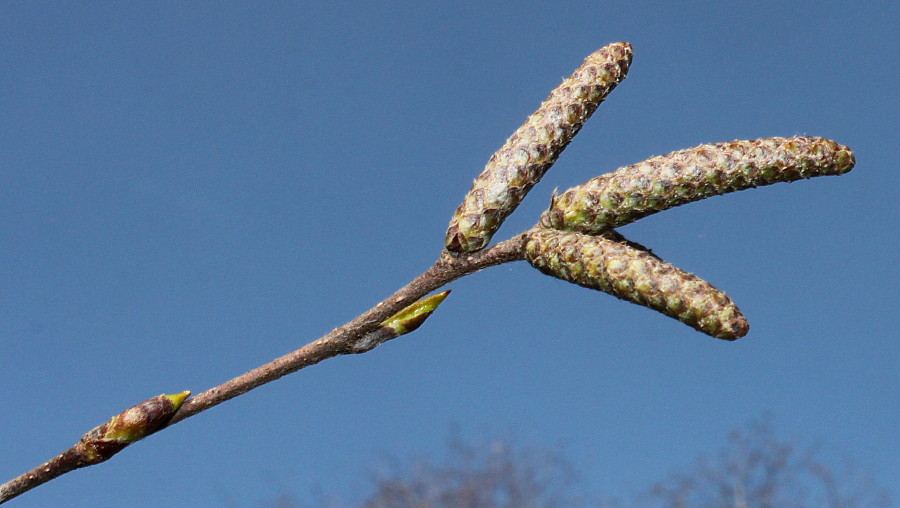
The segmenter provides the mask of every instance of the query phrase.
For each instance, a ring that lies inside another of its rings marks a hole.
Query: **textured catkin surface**
[[[620,298],[661,312],[713,337],[732,341],[745,335],[749,329],[748,323],[730,298],[707,282],[689,273],[680,270],[662,261],[650,253],[630,245],[613,232],[598,236],[591,236],[542,228],[530,230],[526,245],[526,258],[536,268],[548,275],[589,288],[599,290]]]
[[[850,149],[827,139],[812,137],[775,138],[708,144],[652,158],[598,177],[555,196],[549,210],[542,215],[541,224],[551,228],[597,234],[669,208],[715,195],[781,182],[788,182],[818,176],[843,174],[852,169],[855,161]]]
[[[542,104],[491,158],[452,217],[445,239],[446,248],[453,253],[471,253],[485,248],[503,221],[520,203],[529,190],[536,184],[607,95],[624,79],[632,58],[632,47],[626,43],[613,43],[591,54],[575,72],[554,90]]]

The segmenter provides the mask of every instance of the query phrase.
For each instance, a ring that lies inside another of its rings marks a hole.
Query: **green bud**
[[[449,294],[451,290],[447,290],[419,300],[415,302],[381,323],[382,326],[390,328],[396,332],[398,336],[414,331],[430,316]]]
[[[528,192],[541,178],[602,101],[626,76],[632,57],[632,49],[628,43],[613,43],[591,54],[577,70],[557,87],[541,105],[489,160],[484,170],[475,180],[471,189],[455,212],[448,229],[445,240],[447,250],[454,253],[471,253],[485,248],[506,217],[514,211]]]
[[[598,177],[554,197],[550,207],[541,217],[541,225],[556,229],[598,234],[666,209],[712,196],[779,182],[786,182],[826,175],[840,175],[851,170],[855,161],[851,149],[826,139],[813,137],[791,137],[729,142],[703,145],[652,158]]]
[[[75,447],[79,452],[79,461],[84,465],[99,463],[107,460],[130,444],[147,436],[158,430],[173,416],[190,394],[189,390],[180,393],[171,395],[159,395],[134,406],[113,417],[108,421],[89,431],[82,437]]]
[[[749,329],[748,323],[730,298],[707,282],[689,273],[680,270],[663,261],[645,249],[627,241],[614,231],[598,236],[591,236],[542,228],[530,230],[526,243],[526,258],[535,268],[548,275],[589,288],[602,291],[627,301],[650,308],[680,321],[708,335],[725,340],[735,340],[745,335]]]
[[[359,353],[366,352],[387,341],[411,332],[421,326],[424,322],[451,292],[448,290],[419,300],[403,309],[381,323],[380,327],[364,336],[353,345],[353,353]]]

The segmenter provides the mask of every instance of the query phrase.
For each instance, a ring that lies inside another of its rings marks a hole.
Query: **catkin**
[[[855,162],[852,150],[833,141],[814,137],[775,138],[708,144],[655,157],[595,178],[554,197],[550,207],[541,217],[541,225],[551,228],[597,234],[663,210],[712,196],[779,182],[787,182],[824,175],[839,175],[851,170]]]
[[[564,232],[539,227],[529,231],[525,249],[526,258],[535,268],[548,275],[592,289],[599,290],[628,301],[653,309],[678,320],[706,334],[720,339],[735,340],[745,335],[749,329],[748,323],[731,299],[707,282],[689,273],[679,270],[645,250],[631,245],[615,232],[609,232],[599,236],[590,236],[578,233]]]
[[[483,249],[508,215],[513,212],[531,188],[538,182],[601,102],[625,77],[632,58],[632,49],[628,43],[612,43],[591,54],[577,70],[557,87],[541,105],[490,159],[453,215],[446,234],[445,245],[448,251],[455,253],[470,253]]]

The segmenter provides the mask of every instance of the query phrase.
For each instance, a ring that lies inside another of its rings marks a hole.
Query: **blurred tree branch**
[[[695,463],[638,493],[631,502],[589,500],[580,490],[582,476],[559,451],[519,447],[503,439],[471,444],[457,438],[450,441],[446,456],[439,460],[419,460],[402,467],[383,468],[375,475],[369,490],[358,503],[343,504],[338,501],[323,501],[310,505],[284,497],[278,505],[282,508],[614,508],[891,508],[891,499],[888,492],[850,463],[836,464],[826,458],[820,447],[806,447],[798,442],[778,439],[770,423],[763,420],[731,431],[724,446],[712,456],[701,456]],[[624,493],[609,493],[620,500]]]
[[[799,443],[777,439],[770,422],[758,421],[744,429],[735,429],[729,433],[727,445],[712,457],[700,457],[692,467],[655,484],[651,490],[654,508],[703,508],[723,507],[746,508],[889,508],[891,504],[888,492],[875,486],[872,479],[864,475],[849,463],[841,466],[829,464],[816,447],[803,447]]]

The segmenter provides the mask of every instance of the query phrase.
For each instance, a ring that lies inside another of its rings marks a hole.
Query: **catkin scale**
[[[602,175],[553,197],[550,208],[543,213],[540,223],[546,227],[592,234],[598,234],[666,209],[712,196],[780,182],[788,182],[818,176],[843,174],[851,170],[855,162],[851,149],[826,139],[813,137],[791,137],[707,144],[657,157]]]
[[[645,250],[630,244],[613,231],[599,236],[553,230],[539,227],[529,231],[525,247],[525,257],[535,268],[548,275],[588,288],[602,291],[621,299],[659,311],[713,337],[728,340],[735,340],[745,335],[749,329],[748,323],[730,298],[707,282],[689,273],[679,270]]]
[[[612,43],[591,54],[575,72],[554,90],[542,104],[490,159],[451,219],[445,239],[446,250],[455,253],[471,253],[483,249],[508,215],[512,213],[528,192],[541,178],[607,95],[624,79],[632,58],[632,49],[628,43]]]

